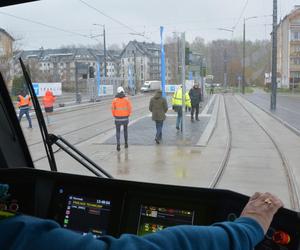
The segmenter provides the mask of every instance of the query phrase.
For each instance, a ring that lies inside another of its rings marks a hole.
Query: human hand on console
[[[255,219],[262,227],[264,231],[264,233],[266,233],[272,221],[273,217],[280,207],[283,207],[283,202],[277,197],[267,192],[268,193],[262,193],[256,192],[249,200],[245,207],[244,208],[241,214],[241,217],[249,217]]]

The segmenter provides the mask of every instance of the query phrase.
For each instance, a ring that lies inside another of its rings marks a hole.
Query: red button
[[[290,240],[290,235],[283,231],[276,231],[273,236],[273,241],[278,244],[285,245],[289,244]]]

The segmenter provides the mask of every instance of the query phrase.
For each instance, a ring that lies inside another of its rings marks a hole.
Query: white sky
[[[243,17],[259,16],[259,18],[248,20],[246,24],[246,39],[270,39],[272,17],[267,15],[272,15],[272,0],[186,0],[182,1],[174,0],[153,0],[149,1],[141,0],[82,0],[106,14],[120,21],[138,32],[144,32],[149,39],[139,36],[130,35],[133,31],[115,22],[87,6],[79,0],[45,0],[36,2],[0,8],[0,27],[4,29],[20,40],[21,45],[23,49],[37,49],[41,47],[48,48],[57,48],[63,45],[96,44],[97,40],[67,33],[22,20],[4,14],[9,14],[39,22],[66,30],[79,33],[87,36],[100,34],[101,27],[92,24],[106,24],[107,44],[126,44],[129,40],[150,41],[159,42],[159,26],[165,26],[164,36],[171,36],[173,32],[186,32],[186,38],[189,42],[198,35],[208,41],[220,38],[225,39],[231,39],[231,32],[218,30],[218,28],[231,28],[237,24],[233,34],[233,39],[242,39]],[[300,0],[278,0],[278,19],[282,18],[292,10],[295,5],[300,4]],[[241,11],[248,1],[244,12]]]

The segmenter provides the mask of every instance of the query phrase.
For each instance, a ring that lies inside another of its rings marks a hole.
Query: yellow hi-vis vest
[[[174,94],[172,100],[172,105],[175,106],[182,106],[182,87],[179,87],[175,93]],[[190,97],[188,92],[186,92],[185,95],[185,106],[190,107],[191,107],[191,102]]]

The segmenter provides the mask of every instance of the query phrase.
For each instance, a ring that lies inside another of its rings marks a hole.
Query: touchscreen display
[[[85,197],[77,196],[73,196],[69,195],[67,200],[67,204],[64,217],[63,223],[63,227],[83,234],[92,233],[96,237],[107,234],[109,223],[109,219],[111,211],[111,201],[103,199],[93,199]]]
[[[170,208],[160,207],[148,205],[141,205],[140,210],[138,229],[137,235],[142,235],[159,231],[167,227],[178,225],[192,225],[194,218],[194,211],[188,210]]]

